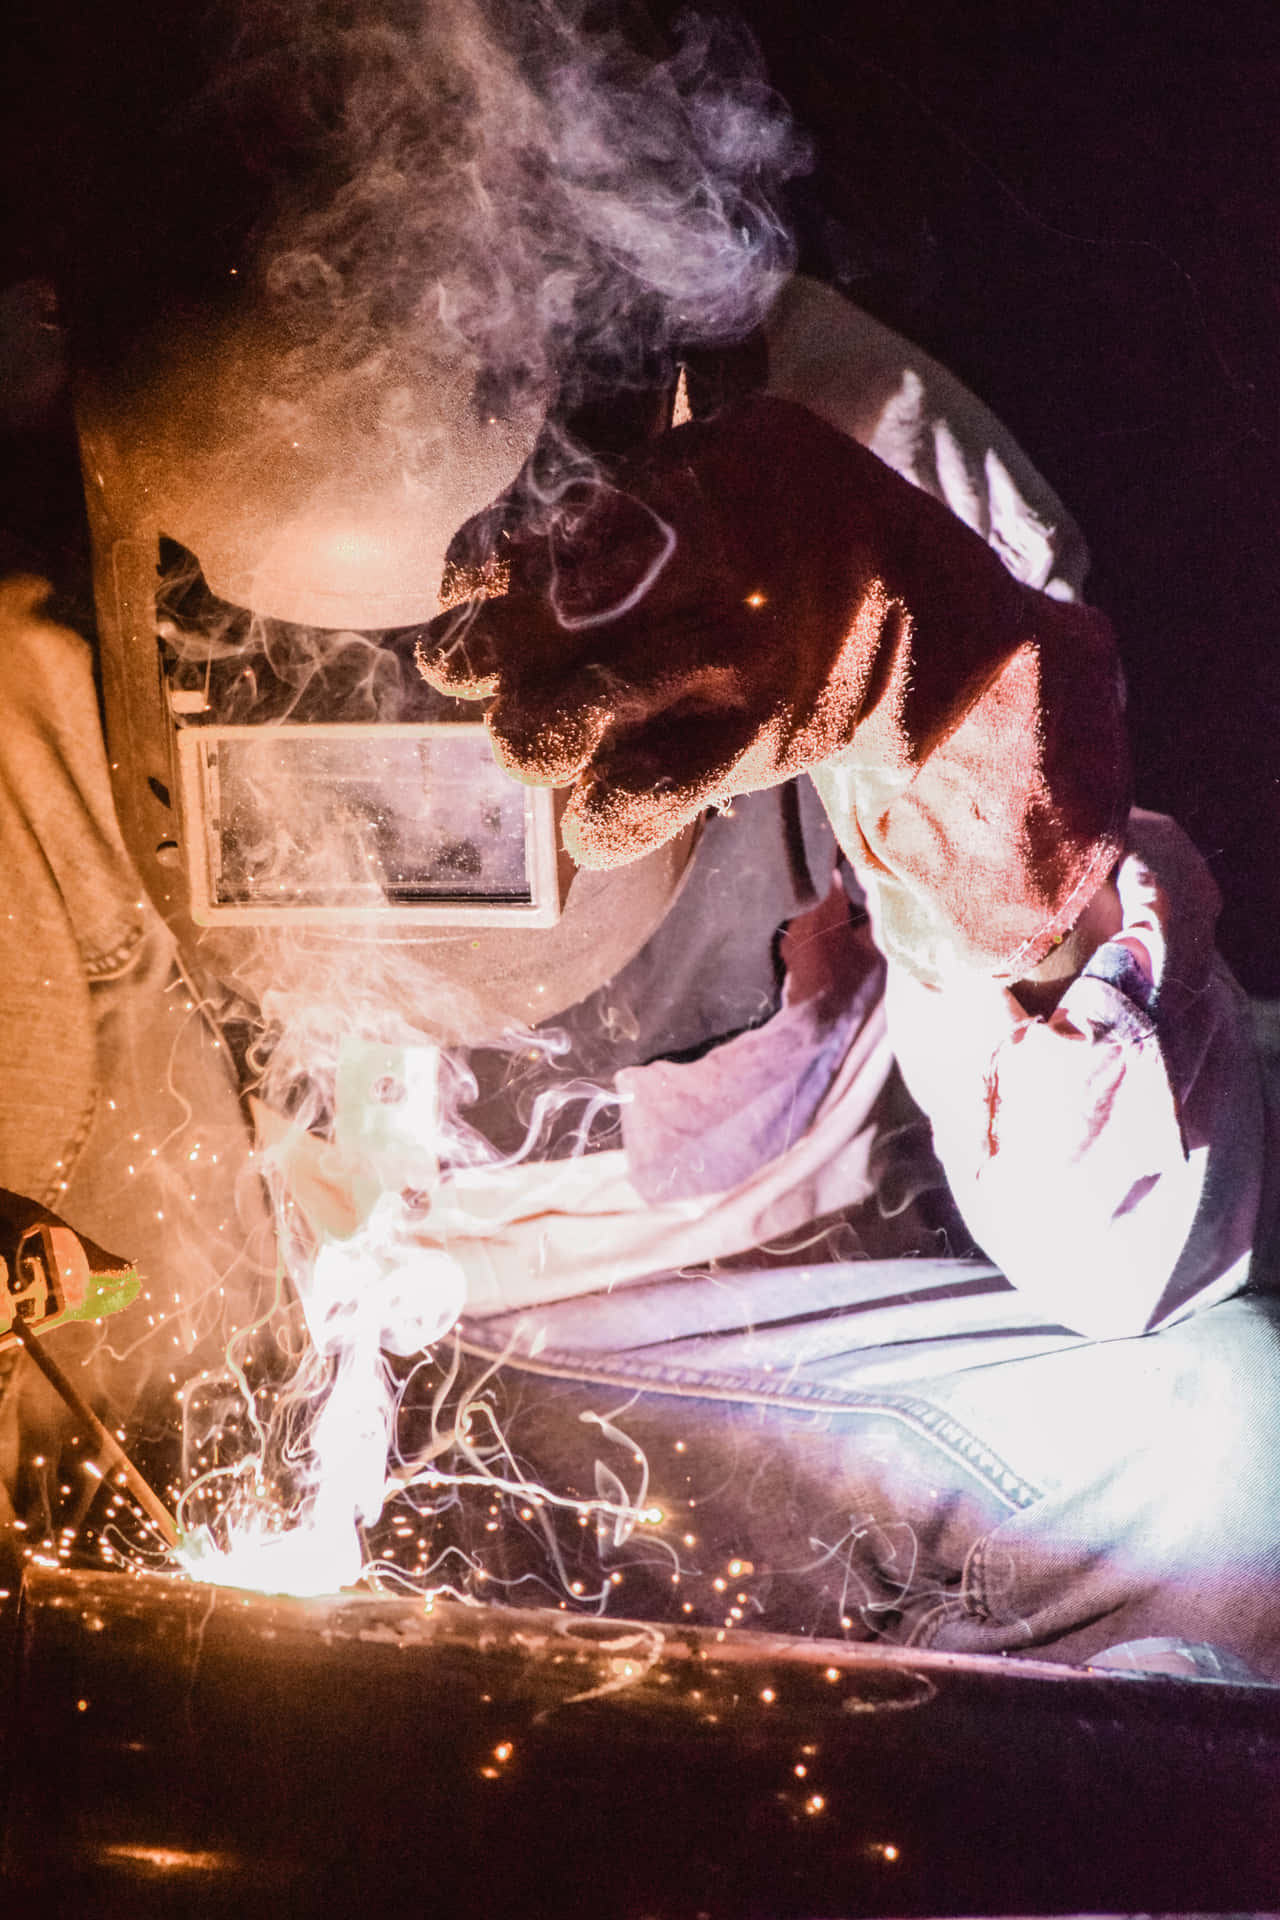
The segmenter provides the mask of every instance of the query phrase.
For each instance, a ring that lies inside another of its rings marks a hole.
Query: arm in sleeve
[[[893,968],[889,993],[890,1029],[904,1074],[933,1123],[934,1140],[962,1215],[983,1249],[1051,1321],[1100,1339],[1140,1334],[1236,1292],[1247,1280],[1261,1192],[1263,1127],[1259,1077],[1243,995],[1210,946],[1217,894],[1198,855],[1171,821],[1135,812],[1130,840],[1161,860],[1161,906],[1152,973],[1138,963],[1126,928],[1101,947],[1047,1018],[1028,1018],[1012,994],[989,980],[968,979],[935,993]],[[1132,850],[1125,863],[1150,875],[1150,861]]]
[[[799,274],[786,286],[768,322],[769,392],[802,403],[875,453],[884,463],[945,505],[997,552],[1013,577],[1060,600],[1080,599],[1089,562],[1085,540],[1069,512],[1003,424],[958,378],[912,343],[832,289]]]
[[[902,648],[902,673],[883,672],[884,696],[863,716],[858,743],[813,770],[814,784],[872,906],[877,939],[887,957],[937,985],[950,960],[1000,953],[999,971],[1017,977],[1042,959],[1044,945],[1079,916],[1115,861],[1128,804],[1123,677],[1109,624],[1080,601],[1089,556],[1078,526],[1006,428],[947,369],[831,289],[798,275],[784,289],[769,321],[769,392],[805,406],[944,508],[997,557],[1007,591],[1022,589],[1020,630],[1027,642],[972,673],[964,633],[973,623],[999,628],[998,592],[960,545],[921,516],[912,606],[918,630]],[[1088,858],[1080,858],[1074,819],[1107,794],[1114,804]],[[1026,893],[1042,888],[1047,909],[1040,924]],[[921,695],[930,689],[947,697],[924,714]],[[1015,927],[1029,940],[1020,954]]]

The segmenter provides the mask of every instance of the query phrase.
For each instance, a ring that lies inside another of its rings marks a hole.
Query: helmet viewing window
[[[339,925],[357,920],[467,926],[550,926],[559,918],[560,903],[553,794],[515,781],[498,766],[474,707],[437,695],[411,665],[415,629],[376,634],[330,632],[265,621],[215,598],[202,578],[196,557],[167,539],[161,546],[161,587],[156,599],[159,670],[180,804],[182,857],[187,871],[190,916],[197,925]]]

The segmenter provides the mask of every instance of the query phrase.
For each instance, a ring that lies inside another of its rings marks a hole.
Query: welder
[[[1172,822],[1132,809],[1115,639],[1080,598],[1086,554],[1068,514],[995,420],[945,371],[825,287],[792,277],[734,349],[672,348],[616,431],[589,433],[536,384],[494,398],[455,334],[394,333],[357,361],[246,297],[216,318],[145,330],[125,363],[86,356],[77,397],[94,557],[105,753],[89,646],[51,616],[37,580],[4,584],[4,866],[14,888],[0,993],[9,1067],[0,1096],[0,1182],[139,1261],[163,1335],[98,1342],[97,1387],[123,1411],[164,1377],[187,1380],[215,1341],[259,1315],[272,1260],[240,1102],[287,1004],[376,992],[452,1065],[459,1126],[395,1174],[417,1197],[417,1240],[461,1273],[463,1343],[503,1362],[515,1442],[548,1484],[589,1488],[603,1413],[661,1472],[663,1505],[696,1504],[703,1540],[768,1573],[771,1622],[981,1651],[1042,1648],[1069,1660],[1156,1635],[1220,1644],[1280,1677],[1271,1468],[1280,1442],[1280,1355],[1268,1282],[1264,1098],[1243,996],[1212,948],[1217,896],[1203,861]],[[361,1211],[355,1158],[312,1148],[335,1114],[293,1109],[258,1121],[289,1207],[333,1235]]]

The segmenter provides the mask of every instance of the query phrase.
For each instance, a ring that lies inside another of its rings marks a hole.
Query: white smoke
[[[346,366],[361,383],[388,342],[427,381],[444,365],[470,367],[480,411],[572,410],[614,392],[663,384],[682,349],[740,341],[761,321],[793,258],[779,190],[807,161],[807,148],[765,81],[746,31],[685,16],[663,56],[641,54],[617,30],[587,29],[582,0],[431,0],[430,6],[295,0],[241,22],[235,64],[218,85],[229,113],[269,100],[305,133],[306,177],[281,171],[251,273],[295,340],[273,403],[305,406],[314,367]],[[297,934],[271,948],[256,1057],[282,1265],[297,1290],[310,1339],[301,1365],[267,1412],[254,1405],[247,1461],[206,1481],[192,1501],[192,1570],[219,1579],[313,1591],[352,1579],[360,1566],[359,1524],[376,1521],[387,1487],[396,1390],[384,1353],[416,1354],[449,1329],[464,1304],[459,1272],[430,1235],[430,1192],[439,1164],[471,1164],[493,1155],[457,1118],[466,1070],[430,1045],[432,1000],[451,991],[421,955],[355,932],[346,947]],[[184,636],[175,621],[170,641],[180,658],[197,666],[262,651],[284,696],[283,710],[258,714],[249,680],[241,720],[301,717],[298,702],[344,663],[361,688],[362,719],[394,718],[395,675],[384,672],[373,640],[270,624]],[[581,458],[560,428],[546,439],[551,465]],[[617,1489],[600,1503],[617,1527],[636,1521]]]
[[[639,53],[618,30],[602,29],[598,6],[587,31],[583,0],[431,0],[430,7],[367,0],[339,9],[318,0],[297,0],[282,11],[257,10],[240,34],[237,65],[223,91],[258,107],[271,82],[290,74],[300,94],[287,109],[310,130],[308,179],[278,181],[279,210],[271,233],[261,236],[260,275],[268,297],[291,310],[301,340],[340,340],[353,363],[394,333],[418,338],[425,354],[463,353],[480,371],[484,393],[497,409],[519,394],[558,394],[569,403],[648,381],[675,346],[738,341],[760,321],[794,255],[780,196],[781,184],[808,165],[808,148],[766,80],[746,29],[682,15],[665,58]]]

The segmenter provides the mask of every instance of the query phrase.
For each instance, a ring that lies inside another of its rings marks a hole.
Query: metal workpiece
[[[1280,1877],[1280,1689],[1193,1680],[1098,1674],[1035,1663],[664,1627],[601,1618],[353,1594],[310,1600],[274,1598],[153,1577],[33,1569],[24,1587],[4,1733],[5,1820],[0,1905],[7,1916],[396,1915],[575,1920],[839,1920],[839,1916],[1249,1909],[1272,1905]]]

